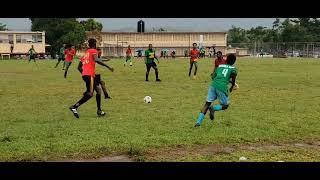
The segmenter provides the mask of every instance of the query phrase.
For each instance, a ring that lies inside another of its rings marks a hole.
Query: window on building
[[[16,43],[21,43],[22,42],[21,39],[21,35],[16,35]]]
[[[13,34],[9,34],[8,36],[8,40],[10,44],[13,44]]]
[[[6,34],[1,34],[0,37],[0,43],[9,43],[8,35]]]

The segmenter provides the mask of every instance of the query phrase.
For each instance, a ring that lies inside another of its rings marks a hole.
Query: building
[[[45,46],[46,48],[45,41],[45,32],[32,32],[12,31],[0,31],[0,54],[1,54],[22,55],[28,53],[28,51],[31,47],[31,45],[33,45],[36,52],[40,54],[45,53]]]
[[[127,47],[130,45],[133,50],[143,49],[143,50],[147,49],[150,42],[156,50],[157,55],[160,56],[161,50],[166,49],[170,51],[174,49],[177,56],[184,56],[184,51],[188,50],[192,47],[192,43],[196,42],[198,45],[200,40],[200,35],[203,35],[203,46],[208,47],[215,46],[216,51],[222,51],[225,55],[227,48],[227,32],[147,32],[143,33],[133,32],[102,32],[99,36],[94,38],[98,39],[99,45],[102,50],[102,56],[124,56]],[[88,39],[90,36],[90,32],[87,33]],[[206,53],[208,54],[208,48]]]

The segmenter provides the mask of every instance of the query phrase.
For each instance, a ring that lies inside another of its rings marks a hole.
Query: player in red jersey
[[[66,47],[64,54],[65,52],[65,63],[66,67],[64,75],[64,79],[65,77],[66,79],[67,75],[68,70],[72,63],[75,55],[76,53],[76,52],[72,45],[68,44]]]
[[[226,64],[226,59],[224,59],[221,51],[219,51],[215,54],[217,54],[217,59],[215,59],[215,65],[213,71],[214,74],[216,68],[218,68],[218,66],[222,64]]]
[[[93,92],[94,90],[97,92],[101,92],[101,90],[99,86],[95,83],[95,71],[96,63],[103,66],[107,67],[109,70],[113,72],[114,70],[113,68],[109,66],[102,62],[101,58],[98,58],[98,52],[96,48],[96,40],[94,39],[89,39],[88,41],[89,47],[79,63],[79,66],[82,66],[82,78],[85,82],[86,86],[86,92],[84,92],[83,97],[75,104],[70,107],[69,108],[76,118],[79,118],[79,114],[78,114],[77,110],[80,106],[86,102],[93,96]],[[101,109],[101,93],[97,93],[96,95],[97,107],[97,112],[98,116],[104,116],[105,114]]]
[[[193,49],[190,50],[190,64],[189,73],[189,77],[191,76],[191,72],[193,67],[193,65],[195,65],[195,69],[193,78],[195,79],[197,71],[198,65],[197,67],[197,62],[199,58],[200,54],[200,52],[197,48],[197,44],[195,43],[193,43]]]

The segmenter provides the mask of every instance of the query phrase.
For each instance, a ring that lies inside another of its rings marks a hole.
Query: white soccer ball
[[[242,156],[242,157],[239,158],[239,161],[242,162],[247,161],[247,158]]]
[[[145,96],[144,98],[144,102],[147,103],[151,103],[152,99],[150,96]]]

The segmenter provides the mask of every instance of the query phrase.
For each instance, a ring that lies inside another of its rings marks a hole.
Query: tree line
[[[252,28],[247,30],[242,28],[233,26],[228,32],[228,44],[237,43],[259,43],[257,44],[266,43],[292,42],[320,42],[320,22],[318,18],[292,18],[294,19],[287,18],[282,21],[277,17],[273,23],[271,28],[260,26]]]

